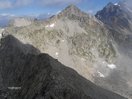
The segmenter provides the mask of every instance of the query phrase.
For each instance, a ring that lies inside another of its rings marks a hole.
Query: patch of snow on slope
[[[56,25],[54,23],[49,25],[51,26],[50,27],[52,28]]]
[[[5,29],[0,29],[0,40],[2,37],[2,33],[4,30]]]
[[[113,69],[117,68],[115,64],[110,64],[105,61],[104,61],[101,63],[111,69]]]
[[[20,90],[22,88],[20,87],[8,87],[8,89],[13,90]]]
[[[106,64],[106,62],[104,61],[101,63]]]
[[[116,5],[118,5],[118,3],[113,4]]]
[[[117,3],[116,3],[113,5],[119,6],[121,6]]]
[[[0,40],[2,37],[2,33],[0,33]]]
[[[62,42],[65,42],[65,40],[62,40]]]
[[[53,23],[49,25],[44,26],[47,28],[50,28],[48,27],[53,28],[55,25],[55,23]]]
[[[107,66],[111,69],[115,69],[116,67],[116,65],[114,64],[108,64]]]
[[[55,54],[57,58],[59,54],[59,53],[57,51]]]
[[[102,73],[98,71],[99,72],[97,72],[100,77],[103,78],[105,77],[103,73],[102,75]]]

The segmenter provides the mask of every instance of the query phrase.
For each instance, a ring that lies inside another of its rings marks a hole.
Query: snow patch
[[[62,40],[62,42],[65,42],[65,40]]]
[[[1,39],[3,35],[2,32],[6,29],[0,29],[0,39]]]
[[[58,58],[59,53],[57,52],[55,54]]]
[[[50,28],[48,27],[53,28],[55,25],[55,23],[53,23],[49,25],[44,26],[47,28]]]
[[[119,6],[121,6],[117,3],[116,3],[113,5]]]
[[[0,40],[2,37],[2,33],[0,33]]]
[[[103,73],[102,75],[102,73],[98,71],[99,72],[97,72],[100,77],[103,78],[105,77]]]
[[[107,66],[111,69],[115,69],[116,67],[116,65],[114,64],[108,64]]]
[[[113,69],[117,68],[115,64],[109,64],[105,61],[104,61],[101,63],[111,69]]]
[[[116,5],[118,5],[118,3],[113,4]]]
[[[20,87],[8,87],[9,90],[20,90],[22,88]]]
[[[56,25],[54,23],[49,26],[52,28]]]
[[[106,62],[104,61],[101,63],[106,64]]]

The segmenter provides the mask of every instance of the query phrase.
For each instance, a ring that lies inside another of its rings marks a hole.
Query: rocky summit
[[[132,36],[132,12],[130,8],[125,5],[125,3],[120,2],[116,4],[110,3],[105,7],[104,6],[103,10],[97,12],[97,14],[95,16],[110,28],[113,33],[114,31],[113,36],[114,37],[116,41],[120,42],[120,43],[124,41],[130,41],[130,40]]]
[[[18,40],[14,37],[10,35],[8,35],[1,39],[0,54],[0,99],[126,99],[116,94],[96,86],[91,82],[87,80],[81,76],[75,71],[63,65],[57,60],[53,58],[47,54],[40,53],[37,49],[30,45],[27,45],[23,44]]]

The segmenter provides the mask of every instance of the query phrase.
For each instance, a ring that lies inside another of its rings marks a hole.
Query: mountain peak
[[[72,4],[68,6],[62,11],[62,13],[69,14],[80,15],[78,14],[82,13],[80,9],[74,5]]]
[[[72,4],[68,6],[63,10],[61,11],[63,12],[61,12],[56,16],[61,17],[69,17],[67,18],[75,16],[80,17],[88,16],[89,15],[79,9],[78,7]]]
[[[100,11],[98,11],[96,15],[95,14],[96,18],[97,18],[106,24],[112,27],[114,26],[115,28],[115,26],[122,29],[123,28],[130,29],[130,25],[131,27],[129,20],[131,20],[131,15],[132,15],[130,11],[128,9],[123,2],[119,2],[114,4],[112,3],[107,4],[107,6],[106,6]]]
[[[73,4],[71,4],[64,9],[67,10],[65,9],[71,10],[79,10],[79,8]]]
[[[119,9],[120,8],[120,4],[118,3],[113,3],[111,2],[107,4],[104,8],[105,9],[110,10],[114,11],[112,10]]]
[[[112,6],[115,5],[111,2],[110,2],[106,5],[108,6]]]

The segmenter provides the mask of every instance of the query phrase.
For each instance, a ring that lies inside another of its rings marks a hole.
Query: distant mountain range
[[[14,16],[6,15],[0,15],[0,27],[4,27],[8,26],[10,20],[12,20]]]
[[[20,19],[23,20],[24,18],[24,21],[29,21],[33,20],[31,21],[36,20],[44,20],[52,16],[52,14],[48,13],[46,14],[41,14],[37,16],[18,16],[7,14],[1,14],[0,17],[0,27],[3,28],[8,26],[14,22],[16,22],[14,21],[19,19],[20,21]],[[26,25],[26,22],[25,23]]]
[[[132,12],[124,3],[120,2],[115,4],[111,3],[105,6],[102,10],[97,12],[95,16],[88,14],[82,11],[74,5],[70,5],[56,15],[53,16],[45,20],[37,20],[29,18],[14,18],[8,27],[4,28],[4,30],[1,34],[8,42],[1,49],[0,55],[1,59],[0,66],[5,66],[5,71],[2,70],[5,76],[3,79],[5,79],[5,83],[1,83],[7,87],[12,84],[25,86],[19,92],[19,94],[14,93],[15,95],[19,95],[22,97],[19,99],[39,99],[43,98],[50,99],[64,99],[113,99],[122,99],[122,97],[110,93],[99,88],[91,83],[86,81],[81,77],[70,69],[66,70],[63,67],[59,62],[75,70],[82,76],[91,81],[97,85],[114,92],[123,96],[131,99],[132,95],[132,81],[131,77],[132,71],[131,67],[132,63],[131,58],[132,60]],[[48,76],[44,77],[44,80],[39,79],[40,75],[47,75],[47,73],[55,75],[55,79],[52,84],[52,81],[48,78],[54,78],[54,76]],[[68,91],[65,92],[66,96],[61,94],[60,89],[65,90],[58,84],[62,85],[61,84],[69,88]],[[43,83],[51,84],[54,88],[46,87]],[[8,60],[9,55],[9,63],[5,64],[4,60]],[[49,64],[48,67],[43,67],[44,64]],[[13,78],[13,75],[17,75],[20,77]],[[10,40],[14,42],[10,46]],[[46,53],[50,55],[41,54],[39,53]],[[21,43],[28,44],[26,46]],[[12,67],[8,66],[12,63]],[[70,91],[71,94],[66,95]],[[18,42],[19,39],[22,43]],[[54,74],[54,68],[56,73]],[[13,41],[17,38],[18,40]],[[58,60],[54,60],[53,58],[57,59]],[[34,50],[36,48],[37,52]],[[11,75],[6,75],[8,73]],[[5,46],[9,44],[9,46]],[[35,55],[31,54],[35,53]],[[82,85],[86,85],[85,87]],[[68,97],[70,98],[63,98]]]

